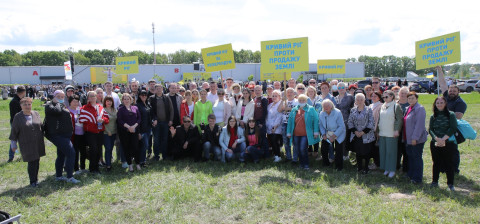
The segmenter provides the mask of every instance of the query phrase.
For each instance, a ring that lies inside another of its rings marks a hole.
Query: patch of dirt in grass
[[[389,198],[392,199],[412,199],[416,198],[416,196],[411,194],[397,193],[393,193],[389,195]]]
[[[296,184],[299,184],[311,186],[312,185],[312,181],[311,180],[307,180],[302,178],[296,178],[295,181]]]

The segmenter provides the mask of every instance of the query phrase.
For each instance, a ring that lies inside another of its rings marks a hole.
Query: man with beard
[[[459,95],[460,91],[458,87],[454,84],[447,86],[442,68],[441,66],[437,66],[438,82],[440,89],[443,92],[443,96],[447,99],[447,106],[450,111],[454,112],[457,119],[462,119],[467,109],[467,105],[463,99]],[[455,173],[459,173],[460,156],[458,148],[458,144],[455,144],[454,161],[455,159]]]

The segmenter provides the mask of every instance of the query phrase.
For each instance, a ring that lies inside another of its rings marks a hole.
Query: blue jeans
[[[422,182],[423,174],[423,165],[424,167],[423,161],[422,154],[423,156],[424,143],[419,143],[414,146],[412,145],[406,144],[406,151],[408,158],[408,170],[407,174],[410,179],[419,183]]]
[[[260,129],[260,133],[262,140],[262,146],[261,144],[262,154],[264,158],[266,158],[270,157],[269,145],[267,137],[266,123],[256,122],[257,126],[259,125],[263,125],[262,126]]]
[[[220,147],[210,143],[208,140],[207,142],[203,143],[203,158],[208,159],[206,160],[210,159],[210,153],[214,154],[214,158],[216,161],[220,161],[225,162],[225,154],[224,152]]]
[[[12,146],[10,143],[10,147],[9,150],[10,148],[9,153],[9,160],[13,160],[14,159],[15,151],[12,151]],[[11,123],[10,126],[11,128]]]
[[[162,155],[162,159],[166,159],[167,155],[168,143],[168,122],[162,122],[158,121],[156,126],[153,128],[154,138],[153,148],[155,161],[156,159],[157,161],[160,157],[160,152]]]
[[[287,160],[297,161],[298,161],[298,155],[297,150],[294,146],[293,149],[293,155],[292,155],[290,138],[288,138],[286,134],[287,130],[287,124],[285,123],[283,124],[282,125],[282,130],[283,130],[282,134],[283,142]],[[292,159],[293,156],[293,160]]]
[[[244,162],[246,160],[243,157],[246,146],[245,142],[241,143],[236,145],[238,146],[234,149],[233,148],[233,153],[230,153],[225,151],[225,157],[226,161],[230,161],[234,159],[236,156],[238,157],[240,162]]]
[[[57,148],[57,158],[55,163],[56,173],[56,177],[61,177],[63,172],[64,167],[67,174],[67,178],[73,177],[73,172],[75,160],[75,151],[72,144],[70,140],[71,135],[55,135],[51,136],[50,140]]]
[[[308,141],[307,136],[293,136],[293,140],[294,146],[297,150],[299,155],[300,165],[303,168],[309,168],[308,151]]]
[[[111,136],[108,136],[108,134],[104,134],[104,138],[105,156],[105,162],[107,167],[111,166],[112,154],[113,149],[115,140],[116,138],[116,134],[112,134]]]
[[[258,162],[260,158],[263,154],[263,150],[261,148],[253,146],[250,146],[246,147],[246,151],[245,149],[242,156],[245,160],[247,157],[251,157],[252,158],[254,162]],[[248,154],[247,152],[248,150]]]
[[[149,138],[150,140],[151,134],[150,132],[145,132],[147,133],[141,133],[142,139],[141,137],[140,144],[140,163],[143,164],[146,162],[146,155],[147,151],[150,147]]]

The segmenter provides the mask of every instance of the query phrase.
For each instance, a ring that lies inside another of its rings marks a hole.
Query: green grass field
[[[116,161],[113,171],[98,176],[83,174],[77,178],[83,182],[77,185],[54,182],[54,164],[57,149],[47,141],[47,155],[40,160],[39,188],[28,188],[27,164],[21,161],[18,154],[14,163],[7,163],[9,126],[8,101],[0,101],[0,209],[13,215],[22,214],[21,222],[30,223],[476,223],[480,222],[480,141],[468,141],[460,145],[461,157],[461,173],[455,177],[456,192],[447,191],[445,174],[440,175],[440,189],[430,189],[432,164],[428,141],[424,150],[424,185],[411,185],[401,173],[392,179],[385,178],[382,171],[373,171],[367,175],[357,174],[355,166],[348,163],[342,172],[337,172],[330,168],[322,168],[319,161],[311,160],[309,172],[284,163],[276,164],[269,160],[254,164],[227,163],[221,164],[217,162],[195,163],[191,160],[151,162],[147,169],[128,174]],[[476,130],[480,130],[480,94],[461,94],[469,105],[465,118]],[[420,95],[420,103],[427,108],[427,125],[435,95]],[[34,109],[43,112],[40,101],[35,101]]]

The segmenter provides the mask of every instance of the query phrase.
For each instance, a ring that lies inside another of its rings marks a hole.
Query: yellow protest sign
[[[278,73],[300,71],[309,71],[308,44],[308,37],[303,37],[301,38],[285,39],[281,40],[263,41],[261,43],[261,74],[272,73]]]
[[[116,70],[117,74],[134,74],[139,73],[139,69],[138,56],[131,56],[127,57],[116,57]]]
[[[428,68],[459,62],[461,61],[460,36],[460,32],[452,33],[440,36],[419,41],[415,42],[416,60],[416,69],[418,70]]]
[[[105,83],[106,81],[110,81],[114,83],[126,83],[128,80],[128,75],[124,75],[118,74],[116,72],[116,68],[112,66],[108,66],[110,67],[90,67],[91,84],[92,83],[96,84],[101,83]]]
[[[328,60],[317,60],[317,74],[345,74],[345,68],[346,60],[344,59],[330,59]]]
[[[281,81],[284,80],[284,73],[264,73],[266,74],[261,74],[261,80]],[[287,72],[286,75],[286,80],[292,79],[291,78],[291,72]]]
[[[206,48],[201,49],[202,56],[205,67],[205,71],[210,72],[226,70],[235,68],[235,64],[234,55],[231,44],[222,45]]]
[[[211,78],[211,73],[209,72],[198,72],[194,73],[183,73],[183,79],[185,82],[188,81],[195,81],[195,82],[203,80],[206,81]]]

